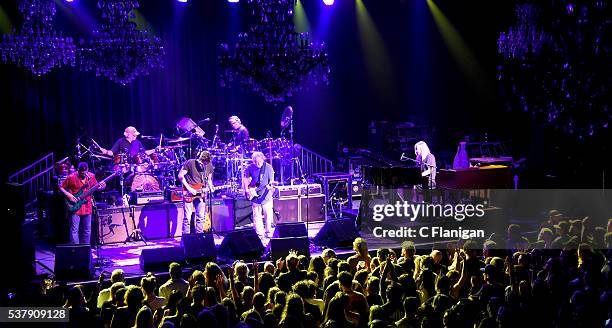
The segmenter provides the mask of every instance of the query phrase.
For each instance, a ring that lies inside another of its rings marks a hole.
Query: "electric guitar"
[[[199,184],[190,185],[190,188],[191,187],[197,191],[196,194],[191,194],[183,185],[183,198],[185,202],[192,202],[194,199],[199,198],[205,197],[209,192],[214,192],[218,190],[224,189],[231,188],[231,185],[226,185],[214,186],[212,190],[212,191],[202,183],[197,183]]]
[[[70,212],[76,212],[87,202],[87,198],[92,195],[96,191],[97,191],[102,183],[105,183],[115,176],[122,172],[117,170],[95,185],[89,189],[85,191],[85,189],[90,185],[87,182],[80,190],[73,194],[72,195],[78,200],[75,202],[73,202],[66,198],[66,206]]]
[[[270,191],[275,189],[278,184],[276,181],[272,181],[272,182],[264,187],[262,187],[258,184],[255,185],[246,189],[246,198],[252,202],[260,204],[264,201],[267,195]]]

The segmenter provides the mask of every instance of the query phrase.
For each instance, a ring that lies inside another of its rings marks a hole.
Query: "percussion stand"
[[[140,229],[136,227],[135,218],[134,207],[130,205],[130,215],[133,227],[134,227],[131,234],[127,237],[124,243],[135,241],[143,241],[146,246],[147,242],[145,237]]]

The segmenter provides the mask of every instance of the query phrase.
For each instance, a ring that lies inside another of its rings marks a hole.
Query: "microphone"
[[[205,122],[209,122],[211,119],[208,117],[204,119],[199,121],[198,124]]]
[[[215,134],[217,134],[219,130],[219,126],[217,123],[215,126]]]

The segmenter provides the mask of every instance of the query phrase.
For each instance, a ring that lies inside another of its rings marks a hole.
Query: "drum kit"
[[[102,163],[97,167],[105,167],[109,171],[119,171],[123,173],[120,180],[122,192],[151,191],[158,191],[173,187],[180,186],[177,175],[184,161],[190,158],[195,158],[203,151],[209,151],[213,156],[213,165],[215,169],[213,178],[216,182],[232,186],[229,192],[239,193],[244,168],[250,163],[253,152],[260,151],[272,162],[293,164],[294,152],[292,139],[267,137],[261,140],[250,138],[241,143],[230,142],[226,143],[222,142],[218,136],[219,129],[217,124],[212,139],[205,138],[203,130],[191,118],[183,117],[178,122],[176,126],[178,137],[170,138],[162,136],[140,136],[146,140],[155,140],[157,144],[154,152],[148,155],[143,152],[131,157],[126,154],[115,154],[113,158],[89,152],[94,160]],[[291,126],[290,132],[293,137],[291,111],[285,109],[281,121],[281,128],[284,129]],[[234,134],[235,130],[225,130],[229,134]]]

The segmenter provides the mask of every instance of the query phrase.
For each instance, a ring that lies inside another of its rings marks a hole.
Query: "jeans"
[[[265,225],[265,232],[268,236],[272,232],[271,227],[273,220],[273,201],[270,197],[269,201],[268,199],[264,200],[262,204],[258,204],[254,202],[252,204],[253,213],[253,217],[255,229],[258,235],[263,236],[264,234],[264,227],[263,218],[265,217],[266,222]]]
[[[90,244],[91,232],[91,224],[92,214],[81,215],[73,214],[70,217],[70,244]]]
[[[183,202],[184,206],[184,216],[182,224],[182,233],[187,234],[191,233],[191,217],[195,211],[195,218],[194,223],[195,229],[195,233],[202,233],[204,229],[205,213],[205,205],[204,200],[200,198],[196,198],[191,202]],[[209,230],[210,226],[208,223],[208,226],[207,230]]]

